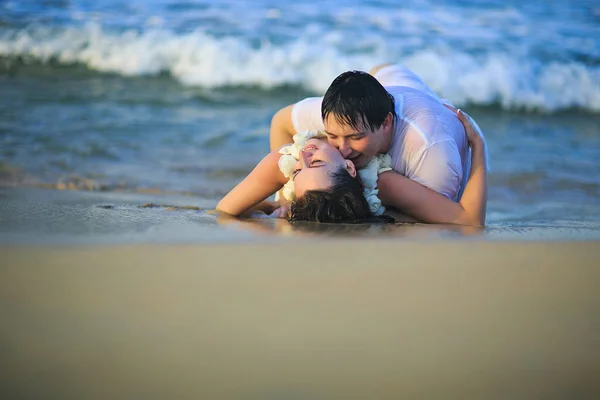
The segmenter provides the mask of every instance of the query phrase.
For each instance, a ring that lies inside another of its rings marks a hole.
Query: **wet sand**
[[[597,242],[498,242],[474,240],[416,241],[349,239],[298,239],[297,243],[278,241],[248,244],[47,247],[33,246],[0,247],[2,266],[0,270],[0,353],[0,398],[38,399],[177,398],[220,399],[285,399],[376,398],[571,399],[598,398],[600,369],[600,247]]]
[[[25,187],[7,188],[0,187],[0,245],[111,245],[160,243],[165,244],[252,243],[268,240],[288,242],[309,238],[328,240],[332,238],[358,238],[409,241],[463,239],[526,241],[600,241],[600,223],[594,213],[586,220],[577,221],[561,220],[538,220],[529,222],[495,223],[493,218],[488,218],[488,227],[477,228],[452,225],[402,224],[325,224],[299,223],[292,225],[286,221],[261,218],[244,220],[227,218],[214,212],[216,201],[199,197],[119,192],[52,190]]]

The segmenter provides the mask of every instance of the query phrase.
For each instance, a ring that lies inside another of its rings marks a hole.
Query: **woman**
[[[247,177],[219,202],[216,209],[234,215],[242,215],[257,209],[276,216],[286,216],[292,220],[311,220],[323,222],[349,222],[372,219],[376,214],[364,196],[363,185],[357,177],[357,171],[352,161],[344,159],[337,149],[316,138],[310,138],[299,152],[297,161],[290,176],[286,176],[279,166],[282,155],[279,151],[268,154]],[[485,154],[485,143],[482,135],[468,115],[458,110],[457,115],[465,127],[467,138],[472,150],[472,157],[469,178],[462,197],[458,203],[392,171],[382,172],[377,179],[379,193],[375,193],[384,205],[393,203],[400,196],[410,196],[428,205],[416,215],[411,215],[422,222],[433,223],[452,223],[468,225],[483,225],[485,220],[485,211],[487,200],[487,170]],[[272,203],[263,201],[284,187],[292,179],[296,200],[289,205],[278,208]],[[440,209],[451,210],[451,213],[440,213]],[[410,216],[412,210],[399,210],[406,211]]]
[[[359,177],[352,161],[344,159],[339,151],[315,134],[308,134],[302,138],[297,134],[295,145],[287,146],[266,156],[247,177],[219,202],[217,209],[233,215],[240,215],[259,210],[270,214],[276,206],[283,205],[275,216],[288,216],[290,220],[311,220],[323,222],[347,222],[372,219],[374,215],[364,194],[365,187]],[[263,201],[264,199],[283,188],[283,198],[280,204]],[[296,155],[290,156],[290,150]],[[376,173],[373,181],[376,181]]]

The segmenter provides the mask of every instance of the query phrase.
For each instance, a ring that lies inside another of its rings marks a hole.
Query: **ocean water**
[[[114,193],[152,192],[184,197],[186,203],[210,210],[267,153],[270,117],[280,108],[308,96],[322,94],[335,76],[348,69],[367,69],[382,62],[402,62],[416,72],[437,92],[471,114],[483,129],[488,141],[491,165],[488,216],[490,228],[544,227],[600,230],[600,5],[595,1],[530,1],[426,0],[398,2],[387,0],[314,2],[180,0],[63,1],[0,0],[0,185],[5,187],[0,198],[0,216],[5,232],[22,229],[14,212],[26,214],[28,209],[15,208],[14,199],[26,199],[24,187],[76,188]],[[44,195],[34,190],[36,211]],[[136,196],[133,205],[145,203],[143,196]]]

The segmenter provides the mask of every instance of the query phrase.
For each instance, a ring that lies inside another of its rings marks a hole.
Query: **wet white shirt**
[[[395,123],[394,136],[388,152],[392,159],[392,169],[398,173],[446,196],[455,201],[459,200],[467,180],[470,162],[469,149],[464,127],[455,114],[444,106],[442,100],[411,71],[401,66],[394,65],[382,69],[375,76],[395,98],[395,109],[398,118]],[[324,129],[321,113],[322,96],[305,99],[295,104],[292,110],[292,122],[297,132],[308,130],[315,131]]]

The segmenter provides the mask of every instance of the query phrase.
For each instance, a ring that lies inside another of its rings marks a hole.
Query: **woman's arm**
[[[233,215],[238,216],[247,211],[254,209],[260,203],[283,187],[287,180],[281,172],[278,166],[278,162],[281,155],[277,151],[273,151],[263,158],[250,174],[224,197],[218,204],[216,210],[224,212]]]
[[[466,225],[485,225],[487,198],[487,168],[485,156],[485,143],[481,134],[470,121],[470,117],[459,110],[457,114],[459,118],[464,125],[472,152],[471,168],[468,181],[461,199],[459,203],[454,202],[446,197],[432,190],[393,171],[389,171],[380,175],[378,180],[379,196],[384,205],[393,206],[423,222],[430,223],[448,223]]]

